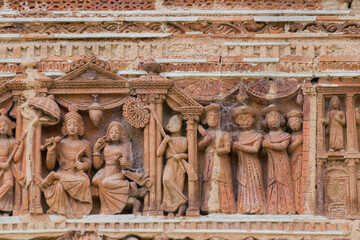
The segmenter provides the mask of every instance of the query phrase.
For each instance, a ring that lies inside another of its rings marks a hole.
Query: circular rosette
[[[123,115],[126,121],[132,126],[136,128],[143,128],[149,121],[150,117],[150,113],[149,109],[146,108],[144,104],[140,99],[136,98],[130,98],[123,106]]]

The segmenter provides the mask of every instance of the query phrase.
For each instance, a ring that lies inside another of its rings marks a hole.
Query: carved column
[[[16,118],[16,128],[15,138],[18,139],[21,137],[23,129],[22,130],[23,125],[23,121],[20,110],[20,105],[23,103],[18,95],[14,97],[15,104],[13,113],[15,118]],[[13,215],[16,216],[20,215],[21,208],[22,202],[21,203],[22,195],[22,188],[16,180],[15,182],[14,195],[14,206]],[[16,165],[20,170],[21,168],[21,163],[22,161],[16,163]]]
[[[19,213],[20,215],[24,215],[28,214],[29,206],[29,188],[21,188],[21,208]],[[21,161],[21,168],[22,172],[26,177],[26,150],[27,144],[25,144],[23,154]],[[27,127],[27,121],[22,121],[22,133]]]
[[[147,94],[141,96],[144,103],[150,106],[151,111],[152,111],[149,124],[145,127],[144,132],[144,171],[148,173],[153,183],[152,187],[149,194],[145,197],[144,204],[144,214],[155,215],[162,214],[161,208],[162,200],[162,159],[156,156],[157,149],[161,142],[161,134],[160,129],[157,123],[155,117],[155,113],[161,124],[163,118],[162,113],[162,103],[166,96],[159,94]]]
[[[40,148],[41,144],[41,125],[39,122],[35,127],[34,142],[33,146],[34,160],[31,171],[32,171],[34,175],[41,175],[41,152]],[[35,214],[42,214],[43,210],[41,204],[41,191],[38,185],[33,182],[35,181],[33,181],[30,186],[30,199],[29,207],[30,213]]]
[[[199,121],[199,115],[191,114],[184,114],[184,118],[186,121],[187,126],[186,131],[187,131],[188,147],[188,157],[189,165],[190,163],[199,177],[198,171],[197,142],[197,121]],[[199,204],[199,180],[194,181],[188,181],[188,194],[189,192],[188,208],[185,215],[189,216],[200,215]]]
[[[356,215],[358,211],[358,206],[357,208],[358,203],[357,188],[357,183],[356,164],[360,161],[357,159],[347,159],[346,162],[348,168],[349,174],[350,195],[350,215]]]
[[[328,159],[319,158],[321,159],[317,159],[317,204],[318,214],[324,214],[324,200],[325,202],[324,195],[324,166],[327,160]]]
[[[157,214],[159,215],[163,215],[162,204],[162,182],[163,162],[163,158],[161,157],[156,157],[156,204]],[[163,107],[162,105],[165,98],[165,95],[158,95],[156,96],[155,105],[155,111],[157,115],[161,125],[163,124]],[[162,136],[158,125],[156,125],[156,135],[157,133],[156,140],[156,152],[162,140]]]
[[[147,124],[144,129],[144,171],[149,177],[150,175],[150,162],[149,153],[150,149],[149,142],[149,136],[150,130],[149,132],[150,127],[149,124]],[[144,206],[143,210],[144,214],[148,213],[148,212],[150,208],[150,195],[151,194],[147,193],[144,198]]]
[[[317,104],[318,116],[317,133],[318,131],[317,140],[318,138],[317,144],[317,148],[319,152],[325,152],[325,135],[323,122],[324,116],[324,96],[321,94],[319,94],[317,98]]]
[[[347,127],[346,125],[347,137],[347,150],[350,152],[355,152],[357,151],[356,142],[356,136],[355,131],[356,133],[355,113],[354,98],[354,93],[347,93],[346,98],[346,121]]]
[[[310,84],[306,84],[302,89],[304,95],[303,110],[303,140],[305,144],[303,144],[303,154],[302,177],[302,189],[303,193],[302,198],[304,209],[304,214],[316,214],[316,163],[317,159],[316,157],[317,151],[316,147],[317,141],[317,134],[316,130],[317,126],[317,96],[316,87]]]

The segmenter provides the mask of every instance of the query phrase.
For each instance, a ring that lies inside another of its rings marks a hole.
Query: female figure
[[[302,163],[302,145],[303,141],[301,128],[302,126],[302,112],[294,110],[287,113],[286,116],[288,120],[287,126],[290,128],[292,132],[290,145],[288,147],[288,152],[290,156],[290,163],[292,171],[292,179],[294,183],[294,187],[295,205],[297,213],[302,213],[301,202],[301,185]]]
[[[183,192],[185,177],[186,170],[183,165],[181,159],[187,159],[187,138],[181,136],[182,125],[181,116],[176,115],[171,117],[168,124],[166,128],[171,134],[171,136],[166,135],[164,139],[160,145],[157,152],[157,156],[160,157],[165,153],[166,159],[166,163],[163,174],[163,191],[164,191],[162,208],[164,212],[173,213],[178,210],[177,216],[182,216],[186,209],[186,205],[187,199]],[[170,141],[174,149],[170,147]]]
[[[109,125],[105,136],[99,139],[94,146],[93,159],[94,168],[99,169],[105,162],[105,166],[97,172],[92,180],[93,186],[98,187],[101,206],[100,213],[103,214],[116,214],[121,213],[125,206],[132,206],[134,215],[140,212],[139,211],[141,204],[137,197],[145,195],[146,191],[145,189],[138,189],[136,182],[130,182],[126,177],[138,176],[137,181],[140,184],[144,185],[150,180],[140,174],[127,171],[127,169],[133,167],[132,152],[132,148],[130,140],[126,136],[123,127],[120,122],[115,121]]]
[[[205,106],[206,116],[206,120],[209,127],[203,139],[198,143],[199,150],[205,149],[205,161],[203,175],[203,191],[201,203],[201,210],[205,212],[212,213],[220,212],[227,213],[232,213],[236,212],[236,206],[232,178],[232,174],[230,160],[228,156],[231,150],[231,139],[229,133],[225,132],[220,129],[220,120],[221,116],[220,111],[220,105],[216,104],[212,104],[206,107]]]
[[[8,163],[9,157],[11,157],[13,151],[15,151],[13,158],[14,162],[18,162],[21,158],[23,150],[23,144],[22,140],[19,144],[19,148],[15,140],[12,136],[12,131],[15,127],[15,125],[6,115],[6,109],[0,109],[0,215],[5,216],[9,215],[9,213],[13,211],[14,203],[14,176],[10,167],[10,164]]]
[[[257,214],[261,213],[265,213],[266,208],[265,203],[265,192],[260,161],[258,156],[258,152],[261,146],[263,138],[262,134],[252,129],[252,127],[255,121],[255,113],[250,107],[244,106],[233,111],[233,116],[236,123],[242,128],[242,132],[235,137],[234,147],[237,152],[239,161],[237,177],[238,189],[237,212],[242,214],[249,213]]]
[[[295,208],[293,183],[291,174],[291,170],[287,148],[290,142],[291,137],[289,133],[284,132],[282,128],[285,124],[285,120],[280,108],[274,105],[270,105],[262,110],[261,114],[264,119],[263,122],[263,127],[270,132],[265,135],[262,145],[265,149],[268,155],[267,193],[267,213],[272,214],[287,214],[285,213],[295,214],[296,210]]]
[[[91,148],[89,142],[80,138],[85,134],[85,130],[81,115],[77,113],[77,107],[73,105],[69,107],[69,111],[65,116],[65,121],[63,125],[62,132],[66,137],[62,139],[58,137],[50,139],[51,144],[48,144],[47,148],[46,165],[49,170],[54,170],[57,159],[59,168],[56,172],[52,171],[45,179],[41,181],[40,177],[36,176],[38,182],[45,196],[49,208],[48,212],[60,214],[70,218],[78,218],[90,214],[92,207],[92,200],[89,176],[85,173],[91,168]]]
[[[333,96],[330,100],[330,104],[328,113],[327,113],[325,118],[323,121],[323,125],[328,126],[329,138],[329,150],[330,152],[337,151],[344,151],[344,128],[346,124],[345,114],[344,111],[341,111],[339,102],[340,102],[339,98],[337,96]]]

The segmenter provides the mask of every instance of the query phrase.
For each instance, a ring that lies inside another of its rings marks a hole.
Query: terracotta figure
[[[60,168],[56,171],[52,171],[42,182],[39,176],[35,176],[45,196],[49,208],[48,213],[55,213],[63,215],[70,218],[76,218],[81,217],[90,213],[92,209],[92,198],[89,178],[86,172],[91,168],[92,163],[91,159],[92,155],[91,147],[88,141],[81,138],[85,133],[85,130],[81,115],[77,111],[76,105],[70,105],[68,114],[65,114],[65,121],[62,128],[62,132],[65,137],[63,138],[57,137],[47,140],[47,148],[46,165],[49,170],[54,170],[57,161]]]
[[[232,213],[236,212],[236,206],[233,187],[232,174],[230,160],[228,155],[231,150],[231,139],[229,133],[225,132],[220,129],[220,122],[221,116],[220,109],[220,105],[216,104],[212,104],[206,107],[205,106],[206,116],[206,121],[209,127],[203,139],[198,143],[199,150],[205,149],[205,160],[203,172],[203,190],[201,204],[201,211],[209,213],[223,212],[224,213]]]
[[[329,109],[324,120],[323,121],[323,125],[328,126],[329,140],[329,150],[330,152],[337,151],[344,151],[344,130],[346,123],[345,115],[344,111],[340,111],[340,101],[338,97],[337,96],[333,96],[330,100]]]
[[[10,161],[15,160],[13,161],[18,162],[21,158],[24,146],[23,141],[17,142],[13,137],[12,131],[15,127],[15,123],[12,122],[6,115],[6,110],[0,108],[0,215],[5,216],[9,215],[9,213],[13,211],[14,203],[14,176],[12,170],[10,166]]]
[[[164,212],[173,213],[178,210],[177,216],[181,216],[185,213],[186,207],[187,197],[183,193],[185,178],[186,169],[184,167],[181,160],[183,159],[187,159],[187,138],[181,136],[182,125],[181,116],[176,115],[171,117],[168,124],[166,128],[171,134],[172,136],[166,135],[159,147],[157,152],[157,156],[161,156],[165,153],[166,160],[166,164],[163,173],[163,199],[162,208]],[[173,148],[169,146],[171,141]]]
[[[252,127],[255,121],[255,113],[252,108],[245,106],[236,109],[232,112],[236,123],[242,128],[242,132],[235,137],[234,147],[237,152],[239,162],[237,174],[238,189],[237,212],[243,214],[248,213],[252,213],[256,214],[265,213],[266,209],[265,200],[265,191],[262,174],[261,166],[258,154],[263,138],[262,134],[252,129]]]
[[[270,105],[262,110],[261,114],[264,119],[263,122],[263,127],[270,132],[264,136],[264,140],[262,144],[266,151],[268,156],[267,190],[267,213],[272,214],[287,214],[285,213],[295,214],[296,210],[294,200],[294,190],[290,164],[287,148],[290,142],[291,138],[290,134],[283,131],[282,127],[285,125],[285,120],[281,109],[275,105]]]
[[[303,142],[301,126],[302,128],[302,117],[303,115],[301,111],[294,110],[287,113],[286,116],[288,120],[287,124],[289,128],[290,128],[292,132],[290,145],[288,147],[288,151],[290,159],[290,163],[292,171],[292,178],[294,183],[294,187],[295,205],[297,213],[302,213],[301,202],[302,202],[301,197],[301,186],[302,164],[302,144]]]
[[[132,152],[132,146],[120,122],[115,121],[109,125],[105,136],[97,140],[93,150],[93,164],[96,169],[101,168],[95,175],[92,181],[93,186],[98,187],[101,206],[100,213],[103,214],[114,214],[121,213],[125,206],[132,206],[134,215],[135,214],[139,213],[141,204],[137,197],[143,197],[151,185],[149,178],[143,174],[133,172],[129,170],[133,167]],[[138,189],[137,184],[142,186],[146,185],[147,188]],[[100,167],[104,164],[103,168]]]

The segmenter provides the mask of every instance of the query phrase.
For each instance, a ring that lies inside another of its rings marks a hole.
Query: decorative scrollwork
[[[149,109],[147,109],[142,101],[138,98],[130,98],[123,106],[123,115],[126,121],[132,126],[136,128],[143,128],[149,121],[150,117],[150,113]]]

